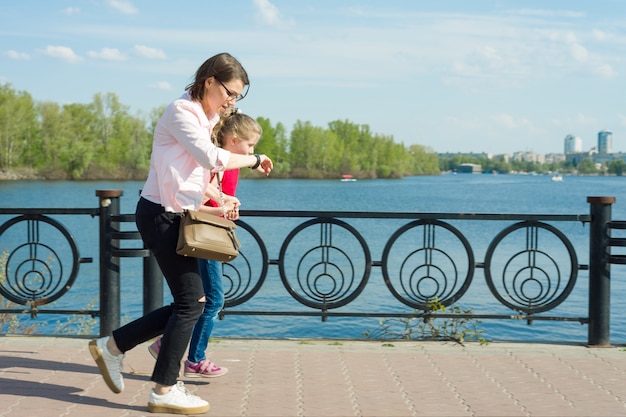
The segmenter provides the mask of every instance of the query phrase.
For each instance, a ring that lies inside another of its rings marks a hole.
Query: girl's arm
[[[210,199],[218,204],[218,207],[210,206],[203,204],[200,207],[200,211],[209,213],[218,216],[223,216],[226,211],[226,218],[230,220],[237,220],[239,217],[239,208],[241,204],[239,200],[236,197],[223,193],[224,203],[224,209],[221,205],[221,199],[219,190],[216,185],[211,182],[205,191],[205,202]]]

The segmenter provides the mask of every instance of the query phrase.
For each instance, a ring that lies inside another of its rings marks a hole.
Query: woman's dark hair
[[[239,80],[243,82],[245,91],[242,96],[247,94],[246,86],[249,86],[249,81],[247,73],[239,61],[227,53],[220,53],[206,60],[197,70],[194,81],[186,87],[190,95],[193,100],[202,101],[204,94],[204,85],[206,80],[212,76],[222,83],[226,83],[235,79]]]

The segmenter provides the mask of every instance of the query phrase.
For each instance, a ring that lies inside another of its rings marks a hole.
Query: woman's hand
[[[231,208],[237,208],[241,205],[240,201],[237,197],[228,195],[229,194],[223,194],[224,199],[224,203],[227,207],[229,204],[233,207]]]
[[[264,173],[267,177],[269,175],[273,168],[273,164],[271,160],[267,155],[261,154],[260,157],[261,158],[261,162],[257,168],[257,171]]]

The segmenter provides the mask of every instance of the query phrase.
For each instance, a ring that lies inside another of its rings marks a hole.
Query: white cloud
[[[483,126],[481,122],[475,119],[462,119],[455,116],[447,116],[443,118],[446,125],[452,125],[460,127],[466,130],[472,130],[483,129]]]
[[[285,28],[293,25],[294,23],[292,19],[284,19],[281,15],[277,7],[268,0],[253,0],[253,4],[257,9],[257,16],[258,20],[264,24],[277,28]]]
[[[83,60],[80,56],[76,55],[72,49],[68,47],[62,46],[56,46],[48,45],[42,52],[43,54],[53,58],[57,58],[72,63],[79,62]]]
[[[586,17],[586,13],[581,11],[561,10],[534,9],[516,9],[508,11],[508,13],[513,14],[524,16],[529,16],[547,18],[556,18],[560,17],[565,18],[582,18]]]
[[[581,113],[579,113],[576,117],[576,123],[580,125],[594,125],[597,121],[593,118],[586,116]]]
[[[109,6],[124,14],[134,14],[138,13],[138,11],[132,3],[128,1],[122,0],[108,0],[107,2]]]
[[[495,48],[487,45],[488,46],[482,46],[471,51],[466,57],[466,64],[462,63],[455,63],[453,67],[453,71],[455,70],[466,75],[472,75],[477,76],[484,73],[485,70],[495,70],[503,67],[504,63],[503,59]]]
[[[93,58],[111,61],[124,61],[128,58],[121,52],[115,48],[102,48],[101,52],[94,51],[90,51],[86,54]]]
[[[596,29],[595,29],[593,30],[592,31],[592,36],[595,40],[599,41],[603,41],[607,39],[608,38],[608,34],[604,31]]]
[[[569,130],[569,133],[576,132],[583,130],[588,130],[588,128],[596,128],[597,126],[598,120],[592,117],[587,116],[581,113],[579,113],[572,117],[565,117],[561,119],[557,118],[552,118],[552,124],[562,130],[564,129]]]
[[[515,119],[514,117],[505,113],[501,113],[503,114],[495,115],[493,118],[495,121],[504,127],[509,129],[528,128],[532,128],[532,123],[528,119],[524,118]]]
[[[620,114],[618,112],[617,116],[619,121],[622,126],[626,126],[626,115]]]
[[[618,74],[610,64],[600,64],[593,69],[593,73],[597,74],[603,78],[615,78]]]
[[[30,55],[26,53],[20,52],[18,52],[14,50],[10,50],[6,52],[6,54],[10,59],[19,60],[28,60],[30,59]]]
[[[164,81],[161,81],[150,85],[149,87],[153,89],[164,90],[173,90],[173,87],[168,82]]]
[[[583,62],[587,61],[589,55],[587,49],[578,43],[572,43],[570,46],[570,52],[572,56],[576,61]]]
[[[167,57],[163,50],[142,45],[135,45],[133,49],[137,55],[145,58],[156,59],[166,59]]]
[[[70,15],[72,15],[80,13],[80,9],[76,7],[66,7],[68,8],[64,9],[63,13],[69,16]]]

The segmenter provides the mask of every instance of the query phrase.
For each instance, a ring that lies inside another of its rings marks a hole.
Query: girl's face
[[[237,100],[244,88],[244,84],[241,80],[235,79],[225,83],[221,82],[214,77],[209,77],[205,82],[205,93],[202,102],[203,109],[208,116],[216,113],[221,114],[229,107],[235,106]]]
[[[223,148],[233,153],[248,155],[250,154],[254,154],[254,149],[260,138],[256,135],[251,138],[239,138],[235,136],[231,135],[226,138],[224,143]]]

